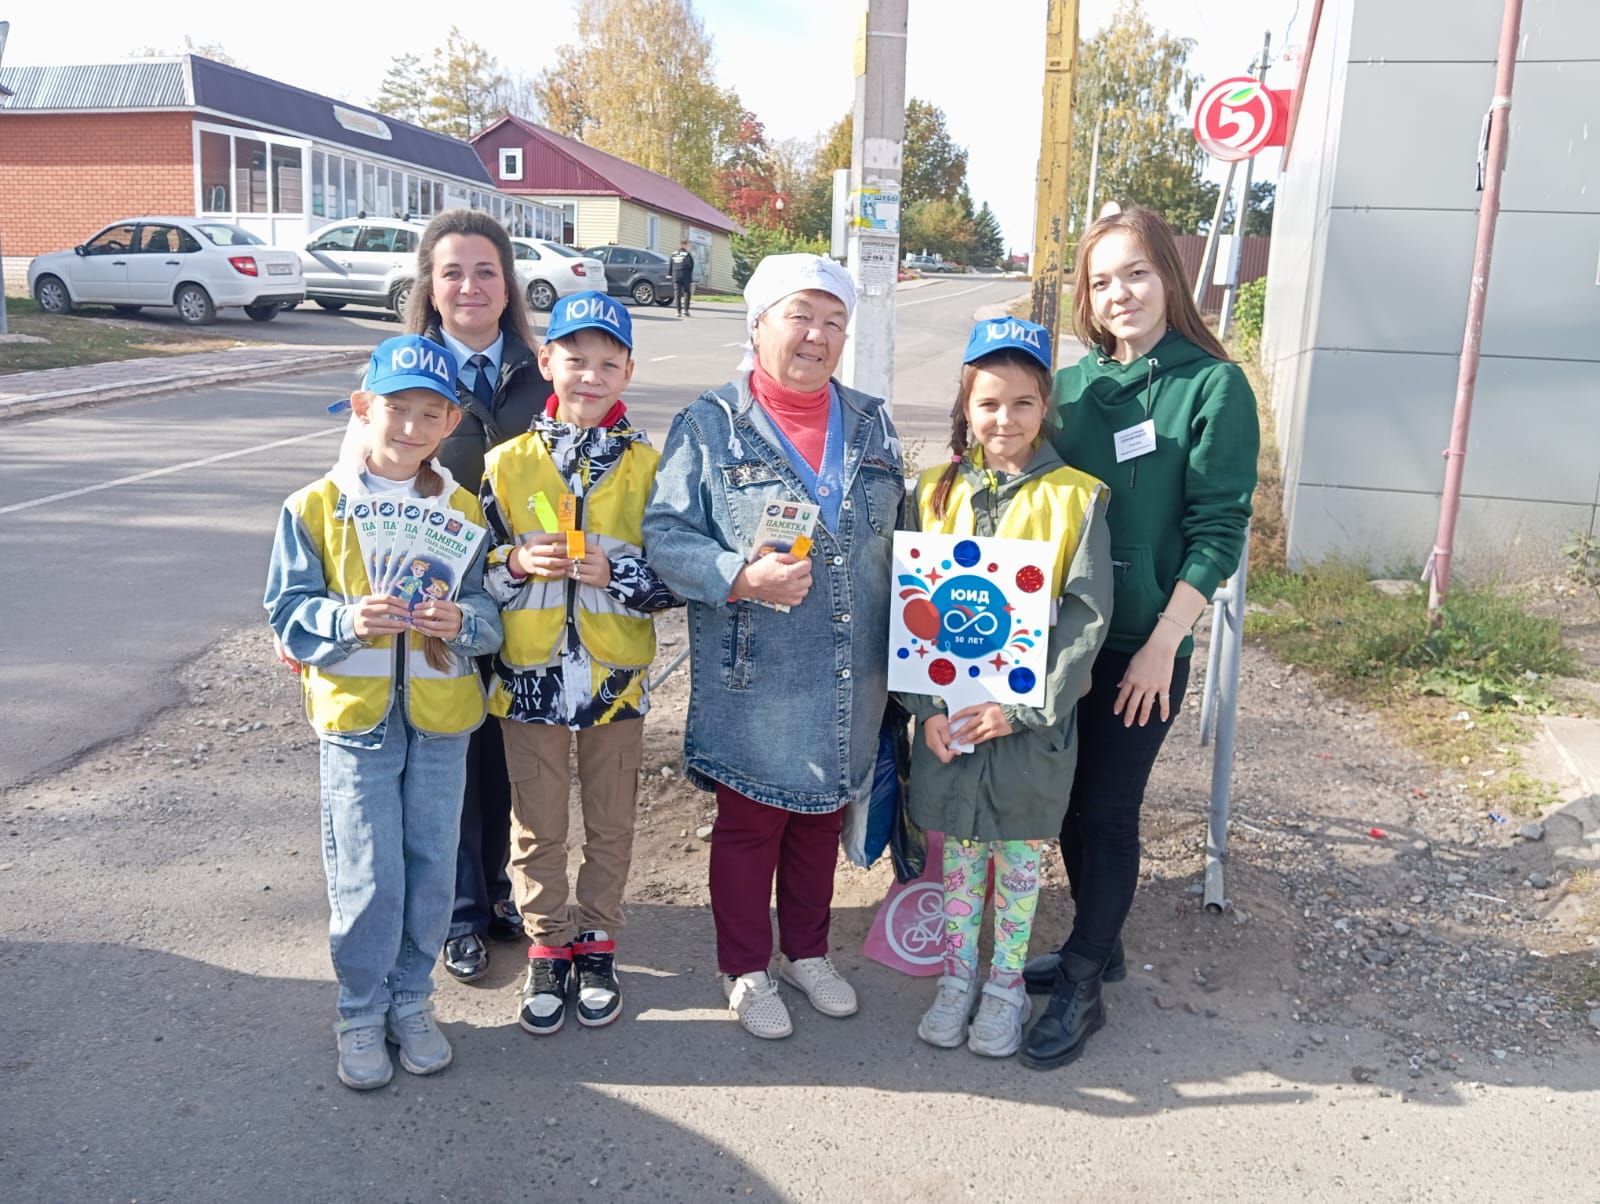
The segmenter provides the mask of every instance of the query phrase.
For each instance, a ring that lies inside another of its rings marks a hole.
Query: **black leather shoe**
[[[489,962],[489,952],[483,938],[475,933],[450,939],[445,942],[443,960],[445,969],[456,980],[464,983],[475,981],[487,973]]]
[[[506,900],[494,904],[491,918],[488,925],[487,934],[492,939],[502,941],[519,941],[525,938],[524,924],[521,916],[513,902]]]
[[[1073,1062],[1082,1054],[1090,1036],[1104,1026],[1107,1012],[1101,996],[1102,974],[1093,962],[1076,954],[1063,956],[1054,991],[1045,1010],[1026,1037],[1020,1053],[1022,1064],[1034,1069],[1055,1069]]]
[[[1061,960],[1060,951],[1053,951],[1030,959],[1024,964],[1023,977],[1027,993],[1035,995],[1049,995],[1053,990],[1056,976]],[[1119,937],[1101,977],[1104,983],[1113,983],[1123,981],[1127,975],[1126,961],[1123,943]]]

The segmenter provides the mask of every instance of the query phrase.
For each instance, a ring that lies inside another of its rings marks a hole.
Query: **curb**
[[[0,424],[9,419],[91,405],[96,403],[157,394],[195,385],[229,384],[276,375],[286,375],[319,370],[364,360],[370,353],[367,349],[315,353],[273,362],[166,373],[120,384],[60,390],[0,402]]]

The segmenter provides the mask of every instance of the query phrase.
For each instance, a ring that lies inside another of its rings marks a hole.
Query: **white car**
[[[512,237],[515,256],[515,269],[519,285],[531,309],[547,313],[559,298],[586,290],[606,291],[605,267],[602,262],[563,245],[545,240]]]
[[[118,313],[131,314],[146,306],[175,307],[181,320],[194,326],[211,323],[220,307],[242,307],[252,320],[267,321],[304,300],[305,288],[297,252],[272,247],[244,229],[224,221],[184,217],[150,216],[117,221],[74,249],[35,257],[27,270],[30,291],[43,311],[50,314],[68,314],[76,304],[110,304]]]
[[[372,217],[333,222],[316,231],[299,256],[307,297],[326,310],[337,311],[351,304],[390,308],[396,317],[403,320],[416,270],[416,253],[426,224],[397,219]]]

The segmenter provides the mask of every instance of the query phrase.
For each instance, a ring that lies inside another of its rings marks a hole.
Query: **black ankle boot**
[[[1059,950],[1028,959],[1023,970],[1023,978],[1027,993],[1035,995],[1048,995],[1052,993],[1061,960],[1061,954]],[[1126,979],[1127,971],[1123,943],[1119,936],[1102,975],[1102,982],[1115,983]]]
[[[1062,959],[1052,996],[1044,1012],[1026,1036],[1020,1055],[1023,1064],[1033,1069],[1054,1069],[1071,1063],[1081,1055],[1091,1035],[1105,1025],[1106,1009],[1101,996],[1103,974],[1092,960],[1073,954],[1066,954]]]

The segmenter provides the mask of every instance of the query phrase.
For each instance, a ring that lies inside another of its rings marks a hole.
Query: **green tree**
[[[952,200],[967,194],[968,151],[955,143],[948,130],[943,110],[914,96],[906,105],[901,194],[903,207],[927,200],[947,199]]]
[[[472,137],[502,115],[499,102],[507,81],[494,57],[482,46],[464,37],[457,27],[451,27],[444,46],[435,49],[427,80],[429,93],[424,108],[426,127],[466,140]]]
[[[424,124],[428,116],[428,102],[432,89],[422,59],[413,52],[393,58],[371,106],[375,111],[418,125]]]
[[[969,206],[963,206],[961,199],[939,199],[915,201],[902,209],[901,243],[906,253],[928,253],[961,263],[972,263],[975,243],[974,220]]]
[[[1072,175],[1073,203],[1068,207],[1072,228],[1081,227],[1092,144],[1097,123],[1101,131],[1095,209],[1107,201],[1148,207],[1162,214],[1177,232],[1192,232],[1211,219],[1216,188],[1207,189],[1200,176],[1207,158],[1192,136],[1187,117],[1199,79],[1186,66],[1194,42],[1157,31],[1146,17],[1141,0],[1123,0],[1109,25],[1081,44],[1073,126]]]
[[[535,87],[550,128],[673,179],[714,204],[719,166],[737,139],[745,108],[734,93],[716,85],[713,73],[713,44],[690,0],[580,0],[576,43],[558,48],[555,65],[540,74]]]
[[[443,46],[436,47],[427,63],[414,52],[394,57],[370,106],[375,110],[457,138],[470,139],[508,110],[528,108],[515,103],[517,82],[509,79],[486,48],[464,37],[456,26],[451,28]],[[520,81],[526,95],[526,79]]]
[[[998,220],[986,200],[982,205],[973,226],[973,249],[971,263],[981,267],[999,266],[1005,255],[1005,245],[1002,231]]]

